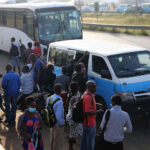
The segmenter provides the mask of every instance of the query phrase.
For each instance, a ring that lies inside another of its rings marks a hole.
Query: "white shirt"
[[[128,113],[125,112],[121,110],[121,107],[117,105],[113,106],[110,110],[110,116],[108,122],[107,127],[104,133],[104,140],[110,142],[119,142],[123,141],[124,137],[124,132],[130,132],[128,133],[132,132],[132,126],[130,118],[128,114]],[[105,113],[102,120],[102,121],[100,126],[102,130],[103,128],[105,123],[105,119],[106,111]]]
[[[56,117],[56,126],[61,126],[65,124],[64,115],[64,111],[63,102],[61,96],[57,95],[58,94],[54,94],[53,96],[52,94],[52,99],[51,100],[53,101],[58,98],[61,100],[59,100],[53,105],[53,109]],[[46,101],[46,108],[48,106],[50,97],[48,97]]]
[[[23,73],[20,78],[21,81],[22,91],[23,94],[29,94],[33,92],[34,86],[33,78],[31,74],[32,73]]]

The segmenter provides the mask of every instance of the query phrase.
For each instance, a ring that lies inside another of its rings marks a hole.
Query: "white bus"
[[[81,25],[78,12],[76,8],[73,5],[65,3],[21,3],[19,4],[6,4],[0,5],[0,49],[8,52],[10,49],[10,41],[11,37],[15,37],[17,42],[21,39],[23,43],[27,46],[27,43],[30,42],[39,41],[41,45],[42,49],[47,47],[48,44],[55,41],[65,40],[72,39],[81,39],[82,37],[82,32]]]

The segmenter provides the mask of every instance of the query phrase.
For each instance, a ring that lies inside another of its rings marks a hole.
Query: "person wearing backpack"
[[[52,102],[57,100],[58,101],[54,103],[53,108],[54,113],[56,118],[56,122],[54,126],[52,127],[50,132],[51,136],[51,150],[59,150],[63,149],[64,144],[63,141],[64,138],[63,127],[65,123],[64,117],[64,113],[63,102],[61,96],[60,97],[61,91],[61,85],[59,84],[55,84],[54,87],[54,95],[50,96],[52,97],[47,98],[46,105],[48,106],[49,103],[53,103]]]
[[[36,110],[36,104],[34,98],[35,97],[27,97],[26,100],[27,110],[20,116],[19,116],[17,129],[21,137],[22,142],[22,146],[23,150],[44,150],[43,142],[41,132],[40,132],[42,128],[42,121],[40,117],[40,116]]]
[[[128,114],[128,113],[125,112],[121,110],[122,101],[120,96],[116,94],[111,99],[112,108],[110,110],[110,115],[105,132],[104,133],[104,149],[107,150],[115,149],[116,150],[123,150],[123,146],[124,132],[128,132],[128,133],[132,132],[132,126],[130,118]],[[102,130],[104,128],[106,112],[105,112],[100,126]]]
[[[73,121],[72,116],[73,105],[78,102],[80,101],[81,95],[78,89],[79,89],[78,87],[78,83],[74,82],[73,81],[70,85],[70,92],[72,96],[70,98],[69,104],[68,113],[66,117],[66,121],[68,122],[70,128],[69,139],[69,150],[73,150],[73,146],[75,142],[76,144],[76,138],[77,138],[82,135],[82,130],[83,128],[81,123],[77,123]]]
[[[99,113],[103,112],[102,108],[101,108],[97,110],[96,109],[96,103],[94,94],[96,91],[96,83],[94,81],[90,80],[86,82],[86,85],[87,89],[84,93],[83,98],[83,103],[82,103],[84,115],[83,128],[82,140],[80,150],[94,150],[95,139],[96,133],[96,114]]]
[[[18,71],[19,75],[21,75],[20,66],[20,61],[19,54],[20,44],[16,42],[15,43],[15,39],[13,36],[11,39],[10,52],[10,56],[12,60],[12,64],[14,72],[16,69],[16,65],[18,67]]]

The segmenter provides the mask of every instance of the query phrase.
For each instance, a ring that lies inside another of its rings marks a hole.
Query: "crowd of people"
[[[12,61],[12,65],[6,65],[6,73],[3,77],[2,82],[2,87],[4,91],[4,95],[6,120],[6,125],[9,127],[14,127],[16,124],[16,115],[17,107],[23,111],[23,113],[19,118],[17,127],[18,131],[21,136],[22,144],[22,148],[25,150],[29,150],[33,148],[33,147],[37,150],[43,150],[44,146],[41,133],[42,125],[42,120],[39,114],[36,109],[36,103],[32,93],[37,92],[41,92],[45,91],[49,93],[50,96],[45,100],[45,108],[52,102],[56,101],[53,106],[54,114],[55,112],[56,121],[55,125],[52,127],[50,132],[51,142],[50,144],[51,150],[58,150],[63,149],[64,127],[67,123],[69,126],[69,140],[68,149],[73,150],[76,142],[76,138],[82,137],[80,150],[94,150],[95,143],[96,129],[96,114],[100,113],[104,114],[102,120],[100,127],[102,130],[105,126],[106,129],[104,133],[104,146],[105,150],[109,150],[113,148],[116,150],[123,150],[124,131],[131,132],[132,128],[131,122],[129,116],[126,112],[122,111],[121,107],[122,101],[120,96],[116,94],[111,99],[112,108],[109,110],[110,114],[106,128],[106,113],[103,109],[102,104],[97,104],[95,98],[94,94],[96,91],[96,83],[91,80],[88,81],[86,69],[85,64],[81,62],[87,52],[78,61],[72,60],[70,62],[67,66],[62,67],[62,75],[58,76],[54,73],[54,68],[53,64],[47,64],[46,59],[46,52],[41,50],[40,45],[37,41],[34,45],[36,47],[32,50],[32,43],[28,43],[28,47],[25,51],[26,63],[27,64],[22,67],[22,74],[20,70],[20,65],[19,54],[17,51],[22,43],[20,40],[20,44],[16,42],[14,37],[11,39],[10,54]],[[84,113],[84,121],[81,123],[77,123],[72,119],[73,111],[73,106],[81,100]],[[16,66],[18,66],[18,75],[15,71]]]

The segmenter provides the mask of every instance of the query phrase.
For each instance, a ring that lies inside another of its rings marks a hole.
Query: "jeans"
[[[82,139],[80,150],[94,150],[95,141],[96,131],[96,126],[90,127],[83,126],[83,130]]]
[[[6,110],[5,110],[7,122],[10,124],[15,124],[16,115],[17,103],[17,96],[6,96],[5,94],[4,98],[5,102],[5,106]]]

